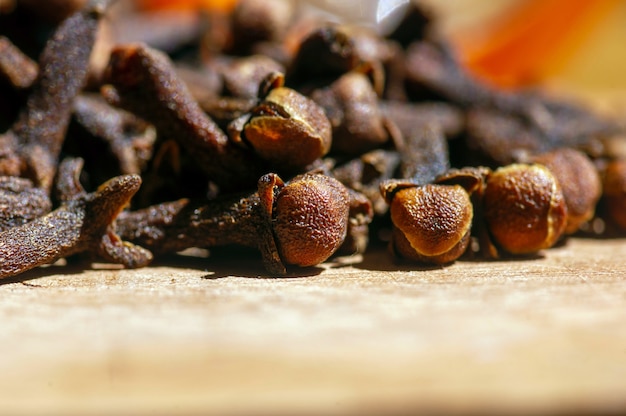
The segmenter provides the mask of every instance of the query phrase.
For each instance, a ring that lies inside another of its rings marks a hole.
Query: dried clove
[[[63,204],[52,212],[19,226],[0,232],[0,278],[10,277],[44,264],[51,263],[60,258],[84,252],[96,255],[107,261],[122,264],[127,267],[144,267],[152,260],[152,255],[149,251],[121,240],[114,230],[112,224],[119,213],[128,203],[141,184],[141,178],[137,175],[120,176],[109,180],[92,193],[85,192],[77,179],[82,164],[81,160],[67,160],[60,174]]]
[[[244,143],[254,150],[261,158],[289,172],[300,171],[328,153],[331,147],[332,136],[330,123],[322,109],[310,99],[290,88],[282,87],[283,79],[282,74],[271,74],[266,81],[268,90],[261,102],[257,105],[247,114],[234,121],[229,125],[228,132],[233,142]]]
[[[614,225],[622,231],[626,231],[626,160],[618,159],[609,162],[603,172],[603,194],[605,213],[611,225]]]
[[[424,102],[414,103],[383,100],[378,104],[383,117],[388,119],[405,135],[409,135],[411,131],[421,126],[432,125],[437,125],[442,131],[447,138],[454,138],[460,135],[465,129],[465,113],[455,106],[444,102]]]
[[[126,174],[141,174],[146,168],[153,155],[153,147],[156,137],[156,133],[154,127],[130,113],[108,105],[99,95],[91,94],[81,94],[74,100],[73,111],[73,122],[70,126],[70,132],[64,146],[65,153],[80,155],[85,161],[94,182],[99,183],[111,177]]]
[[[12,86],[17,89],[25,89],[30,88],[37,78],[38,72],[38,68],[37,64],[24,54],[4,36],[0,36],[0,79],[5,79]]]
[[[232,190],[249,188],[266,168],[266,163],[247,150],[230,142],[225,134],[200,108],[176,73],[169,58],[162,53],[140,44],[117,46],[112,52],[105,79],[110,84],[103,87],[103,94],[110,103],[132,112],[151,123],[156,127],[159,140],[171,139],[179,142],[209,178],[222,188]]]
[[[222,90],[220,95],[233,97],[253,99],[258,98],[260,83],[269,75],[275,73],[285,73],[285,67],[271,58],[261,55],[250,55],[252,56],[217,60],[216,58],[208,64],[217,72],[222,80]]]
[[[259,180],[257,193],[225,197],[208,202],[184,199],[122,214],[117,223],[117,230],[123,238],[148,248],[156,254],[180,251],[190,247],[205,248],[232,244],[255,247],[260,250],[267,270],[273,274],[281,275],[286,273],[285,265],[295,265],[305,267],[319,264],[332,255],[343,243],[347,231],[350,203],[348,190],[336,180],[321,174],[301,174],[285,184],[276,174],[266,174]]]
[[[287,0],[241,0],[237,4],[230,17],[232,40],[232,45],[229,51],[235,54],[249,54],[254,50],[254,46],[260,43],[269,42],[277,42],[282,39],[286,33],[295,11],[294,3]]]
[[[423,184],[432,183],[439,176],[443,174],[450,169],[447,140],[437,125],[433,124],[415,128],[406,135],[404,143],[400,153],[400,163],[398,173],[398,177],[404,179],[409,180],[417,184]]]
[[[470,193],[474,207],[475,218],[473,228],[479,244],[479,249],[483,256],[490,258],[500,258],[502,252],[519,255],[531,254],[553,246],[561,237],[567,224],[567,206],[560,186],[557,179],[548,168],[539,164],[524,164],[518,163],[501,167],[494,171],[486,168],[466,168],[458,170],[452,169],[436,179],[435,183],[447,185],[461,185]]]
[[[59,27],[41,55],[42,42],[56,21],[26,20],[35,2],[23,0],[16,8],[23,15],[0,16],[0,129],[8,131],[0,137],[0,277],[11,276],[41,264],[82,253],[131,267],[146,265],[153,257],[142,245],[160,255],[191,247],[250,246],[259,250],[269,275],[283,275],[290,266],[314,266],[335,254],[366,253],[372,235],[380,236],[396,256],[423,263],[447,264],[478,251],[487,258],[531,254],[555,244],[563,234],[576,232],[583,223],[605,220],[609,230],[625,227],[621,127],[575,104],[533,91],[503,91],[470,76],[435,26],[437,21],[421,4],[412,2],[399,26],[381,37],[370,29],[296,15],[293,2],[249,0],[239,1],[232,13],[161,15],[131,11],[128,5],[108,20],[120,43],[113,49],[104,74],[87,68],[94,37],[106,0],[93,0]],[[190,23],[182,30],[173,30],[179,22]],[[25,57],[40,56],[38,65]]]
[[[602,186],[599,172],[589,157],[580,151],[570,148],[560,148],[547,153],[536,155],[530,158],[530,162],[542,164],[547,167],[557,179],[562,190],[567,209],[567,224],[564,231],[567,234],[575,233],[584,223],[593,217],[602,192]]]
[[[418,185],[412,182],[390,181],[381,185],[381,192],[390,206],[390,213],[393,224],[393,237],[390,244],[390,250],[395,254],[404,258],[424,263],[443,264],[451,263],[460,257],[467,249],[470,239],[473,211],[472,205],[469,194],[460,185],[438,185],[432,184]]]
[[[364,27],[346,25],[328,24],[313,30],[300,44],[287,75],[287,85],[296,87],[305,91],[309,88],[328,84],[328,80],[332,81],[342,75],[359,68],[369,67],[372,75],[374,89],[378,95],[382,95],[385,80],[384,71],[384,66],[394,55],[395,49],[371,30]]]
[[[512,115],[495,110],[482,108],[477,108],[467,111],[466,137],[465,144],[467,149],[465,163],[472,165],[484,165],[495,167],[513,163],[518,160],[527,160],[532,154],[544,153],[549,150],[548,144],[537,132],[527,128],[522,120]]]
[[[541,165],[512,164],[498,169],[487,177],[483,198],[484,217],[493,240],[497,246],[510,253],[517,254],[529,254],[552,246],[558,241],[565,229],[567,218],[567,209],[561,189],[557,180],[547,168]]]
[[[84,84],[87,74],[89,58],[97,30],[99,21],[109,1],[103,0],[94,2],[62,23],[47,44],[40,57],[40,72],[29,96],[26,105],[9,131],[0,138],[3,150],[0,156],[0,174],[4,175],[25,177],[32,180],[36,186],[51,190],[61,149],[72,109],[72,101]]]
[[[332,148],[333,152],[349,155],[357,155],[384,145],[389,139],[389,134],[385,127],[385,122],[378,106],[378,97],[366,75],[355,71],[350,71],[340,77],[329,86],[312,92],[311,98],[323,108],[332,126]]]
[[[392,179],[395,175],[400,162],[400,156],[397,151],[389,150],[377,149],[345,162],[336,165],[332,169],[330,174],[349,188],[354,190],[364,195],[370,200],[373,210],[376,215],[381,216],[388,211],[388,205],[380,193],[380,186],[382,182]]]

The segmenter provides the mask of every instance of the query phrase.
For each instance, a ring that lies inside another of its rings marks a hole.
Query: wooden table
[[[103,265],[86,272],[82,266],[51,267],[32,271],[1,286],[0,413],[84,415],[137,414],[161,415],[184,414],[254,415],[333,414],[402,414],[422,411],[438,414],[601,414],[626,411],[626,240],[572,240],[533,259],[491,262],[460,261],[446,268],[422,269],[394,263],[383,249],[361,258],[345,257],[308,271],[306,276],[272,279],[256,277],[261,265],[255,257],[244,263],[233,255],[216,258],[184,257],[141,270],[122,270]]]

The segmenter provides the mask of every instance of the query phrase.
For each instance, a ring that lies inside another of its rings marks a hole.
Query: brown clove
[[[316,265],[326,260],[340,247],[346,236],[350,205],[349,191],[335,179],[319,174],[302,174],[285,183],[276,174],[266,174],[259,180],[257,193],[225,197],[209,202],[184,199],[151,207],[133,212],[124,213],[117,222],[117,230],[122,238],[148,248],[156,254],[180,251],[192,247],[206,248],[233,244],[258,248],[261,252],[267,272],[279,275],[286,274],[285,265],[295,265],[303,267]]]

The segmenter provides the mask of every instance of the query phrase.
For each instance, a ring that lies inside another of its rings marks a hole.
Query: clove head
[[[280,189],[274,200],[273,223],[273,228],[281,260],[285,263],[304,267],[316,265],[324,261],[334,254],[344,241],[347,231],[350,203],[349,191],[337,180],[328,176],[319,174],[305,174],[297,176]]]
[[[352,71],[345,74],[335,81],[331,86],[314,91],[311,96],[324,110],[329,119],[333,129],[333,150],[345,154],[358,155],[383,145],[389,138],[378,103],[378,97],[370,81],[366,75],[356,71]]]
[[[497,169],[487,178],[483,201],[485,221],[495,244],[511,254],[529,254],[553,246],[563,233],[567,222],[567,208],[560,185],[548,168],[542,165],[511,164]]]
[[[322,108],[310,99],[292,89],[284,87],[280,87],[271,90],[261,103],[252,112],[249,120],[243,129],[243,137],[261,158],[286,169],[298,169],[306,166],[326,154],[330,149],[332,137],[331,125]]]
[[[449,263],[455,260],[464,253],[470,240],[470,234],[473,215],[473,209],[469,195],[460,185],[427,185],[402,188],[396,192],[390,202],[390,212],[392,221],[394,225],[392,246],[395,252],[405,258],[427,263],[442,264]]]
[[[547,167],[557,179],[561,187],[567,208],[567,223],[564,233],[571,234],[577,231],[583,223],[591,219],[594,215],[596,206],[600,198],[602,191],[601,179],[597,169],[591,160],[583,153],[572,148],[561,148],[550,152],[535,156],[532,160]]]

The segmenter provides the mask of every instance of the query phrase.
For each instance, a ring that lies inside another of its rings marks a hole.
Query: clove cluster
[[[386,244],[394,256],[418,263],[448,264],[466,255],[488,259],[530,254],[547,249],[571,234],[615,235],[626,230],[626,160],[623,125],[577,104],[536,91],[503,91],[469,75],[438,28],[434,13],[413,1],[395,28],[385,33],[307,13],[288,0],[240,0],[230,13],[158,14],[135,9],[133,3],[102,0],[49,2],[33,8],[33,2],[17,0],[10,11],[0,10],[0,176],[0,279],[64,258],[88,258],[134,267],[147,266],[157,256],[196,247],[243,246],[258,249],[268,275],[279,275],[320,264],[337,253],[366,255],[369,247]]]

